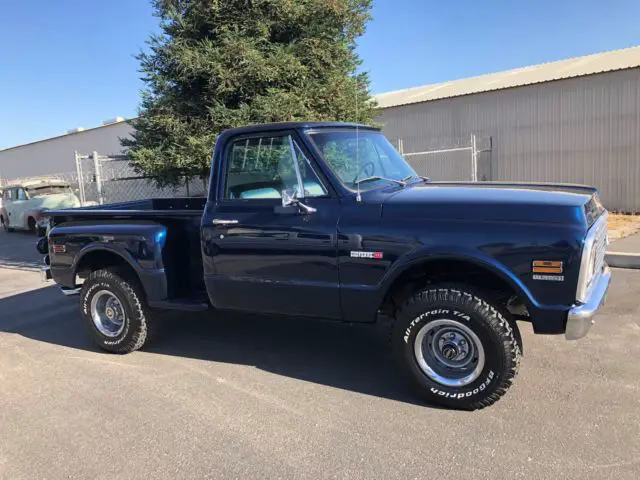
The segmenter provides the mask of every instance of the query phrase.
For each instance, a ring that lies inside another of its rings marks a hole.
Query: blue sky
[[[364,62],[363,69],[371,72],[372,90],[376,93],[471,76],[640,44],[640,1],[548,0],[527,1],[489,0],[432,1],[428,0],[374,0],[374,17],[358,47]],[[141,87],[137,61],[133,58],[157,24],[148,0],[22,0],[6,2],[0,7],[0,148],[58,135],[76,126],[93,127],[109,117],[135,115]]]

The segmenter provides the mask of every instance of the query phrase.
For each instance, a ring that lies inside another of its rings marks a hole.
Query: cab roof
[[[231,136],[249,134],[272,131],[283,130],[296,130],[311,129],[334,128],[360,129],[367,130],[379,131],[379,128],[362,124],[342,122],[312,122],[281,122],[251,125],[235,128],[225,130],[220,134],[226,136]]]
[[[68,186],[69,182],[63,180],[55,179],[43,179],[31,180],[27,179],[28,180],[10,182],[3,188],[12,188],[21,187],[25,189],[52,186]]]

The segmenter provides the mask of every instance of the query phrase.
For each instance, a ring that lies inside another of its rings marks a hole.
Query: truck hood
[[[75,208],[80,206],[80,202],[75,194],[57,194],[34,197],[32,199],[40,208],[51,209],[56,209]]]
[[[383,202],[383,215],[392,215],[398,217],[415,217],[465,220],[531,222],[573,224],[590,226],[603,210],[595,188],[575,185],[516,183],[475,183],[434,182],[410,185],[389,195]]]

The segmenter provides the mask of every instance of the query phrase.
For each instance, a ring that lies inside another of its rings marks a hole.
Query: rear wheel
[[[488,298],[470,291],[463,287],[432,287],[422,290],[411,297],[397,310],[391,338],[394,356],[401,370],[408,378],[419,394],[429,402],[460,409],[479,409],[493,404],[507,391],[516,376],[521,354],[516,325]]]
[[[148,308],[145,302],[142,290],[135,279],[113,269],[93,271],[84,282],[81,292],[81,311],[86,329],[94,342],[102,349],[119,354],[130,353],[143,347],[149,338],[149,327]]]
[[[29,217],[27,223],[28,231],[31,233],[36,234],[36,221],[33,217]]]

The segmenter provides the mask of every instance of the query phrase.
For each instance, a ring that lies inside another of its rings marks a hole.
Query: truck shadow
[[[195,314],[179,319],[171,315],[166,317],[155,341],[145,350],[157,353],[220,362],[251,365],[271,373],[338,388],[415,404],[419,402],[399,376],[391,360],[387,347],[388,339],[379,328],[347,325],[332,322],[226,313]]]
[[[158,316],[159,324],[157,334],[145,351],[163,355],[234,364],[250,365],[270,373],[365,394],[387,398],[403,402],[422,405],[398,375],[387,353],[386,339],[377,328],[353,327],[337,323],[225,313],[181,314],[166,313]],[[77,309],[77,298],[61,298],[57,287],[47,287],[5,298],[0,300],[0,331],[15,333],[34,340],[67,347],[94,352],[98,355],[110,355],[99,350],[84,334]]]

